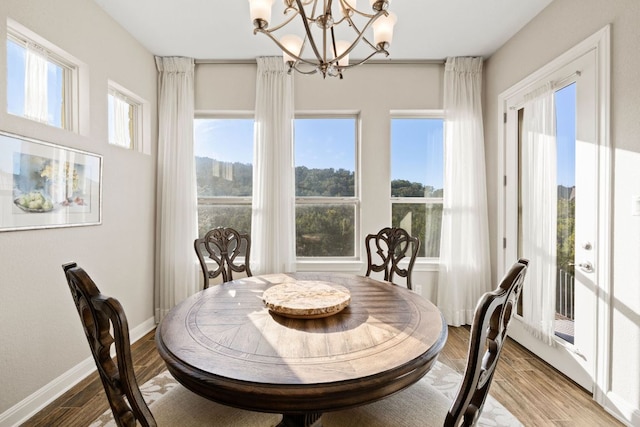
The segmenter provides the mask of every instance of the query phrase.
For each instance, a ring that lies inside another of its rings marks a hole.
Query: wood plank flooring
[[[594,402],[589,394],[511,339],[506,342],[492,385],[490,393],[518,418],[526,426],[624,426]],[[98,376],[94,373],[82,381],[22,425],[28,427],[86,427],[109,407]],[[156,351],[153,331],[132,345],[132,350],[136,374],[140,385],[144,383],[165,369],[164,363]],[[449,327],[449,337],[439,360],[462,374],[464,367],[468,348],[469,330],[465,327]]]

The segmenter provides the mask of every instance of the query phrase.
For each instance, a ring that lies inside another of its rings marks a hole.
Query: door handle
[[[593,265],[590,262],[586,261],[582,263],[577,264],[579,265],[577,266],[582,269],[584,272],[591,273],[594,271]]]

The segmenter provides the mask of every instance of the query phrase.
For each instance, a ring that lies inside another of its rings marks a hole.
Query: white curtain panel
[[[48,79],[47,75],[48,63],[46,58],[38,47],[28,44],[26,50],[24,91],[25,95],[24,112],[25,117],[44,123],[48,123],[48,90],[47,92]]]
[[[530,261],[526,280],[522,290],[523,316],[526,327],[535,336],[551,346],[555,345],[554,336],[557,226],[557,178],[556,140],[554,90],[550,83],[525,96],[523,123],[521,195],[522,201],[522,255]]]
[[[194,104],[194,59],[177,57],[156,57],[156,64],[159,72],[158,105],[159,136],[158,145],[157,218],[157,252],[156,261],[157,271],[155,299],[155,318],[158,323],[174,305],[198,290],[196,275],[196,257],[193,245],[194,240],[197,236],[197,203],[193,136]]]
[[[113,103],[113,138],[112,143],[123,147],[130,148],[131,146],[129,127],[129,114],[130,104],[116,94],[112,95]]]
[[[444,85],[444,108],[445,112],[444,133],[444,188],[438,293],[437,302],[449,325],[456,326],[471,324],[477,302],[484,293],[492,289],[491,282],[483,128],[481,100],[482,74],[482,58],[459,57],[447,59],[445,66]]]
[[[260,274],[295,271],[295,221],[294,164],[292,142],[294,112],[293,101],[293,77],[288,74],[281,57],[261,57],[257,59],[258,65],[256,91],[254,141],[254,151],[251,270],[255,273]]]

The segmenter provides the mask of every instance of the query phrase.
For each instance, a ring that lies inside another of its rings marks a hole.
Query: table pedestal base
[[[305,414],[284,414],[282,420],[277,427],[321,427],[321,413],[309,413]]]

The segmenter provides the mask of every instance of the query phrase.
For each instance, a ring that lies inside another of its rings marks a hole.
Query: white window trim
[[[136,151],[149,155],[151,154],[150,119],[150,103],[133,92],[121,85],[111,80],[108,80],[107,89],[108,94],[119,97],[128,103],[133,106],[133,117],[134,125],[133,138],[130,149]],[[111,144],[125,149],[118,144]],[[107,137],[109,141],[109,134]]]
[[[353,110],[338,111],[330,110],[319,110],[315,111],[296,111],[293,119],[342,119],[349,118],[355,120],[355,128],[354,153],[355,157],[354,172],[354,196],[350,197],[295,197],[295,204],[330,204],[353,205],[355,210],[354,227],[354,255],[346,257],[306,257],[296,256],[296,263],[300,271],[312,271],[316,269],[320,271],[327,271],[331,269],[338,271],[358,271],[361,266],[360,252],[363,244],[360,239],[361,231],[361,191],[360,172],[361,118],[359,111]],[[295,134],[292,140],[295,149]]]
[[[394,119],[445,119],[444,110],[440,109],[430,109],[426,110],[391,110],[390,115],[390,121]],[[443,197],[438,198],[430,197],[395,197],[391,196],[390,200],[389,208],[391,211],[394,203],[432,205],[439,204],[443,205]],[[440,261],[439,257],[417,257],[414,266],[414,271],[436,271],[439,269]],[[391,148],[391,140],[390,145]]]
[[[202,206],[230,205],[247,206],[252,206],[253,194],[250,196],[196,196],[196,208],[195,215],[198,215],[197,207]],[[194,120],[201,119],[254,119],[255,115],[253,111],[248,111],[242,110],[236,111],[196,110],[194,116]]]
[[[89,71],[86,65],[70,54],[14,20],[7,18],[7,38],[20,44],[33,43],[45,52],[49,61],[65,68],[65,92],[64,96],[65,108],[65,119],[61,129],[51,125],[55,129],[60,129],[77,133],[83,135],[88,135],[90,131],[89,115],[89,108],[84,106],[90,106],[89,91]],[[25,120],[34,121],[22,116],[15,116]],[[80,111],[87,111],[81,116]]]

